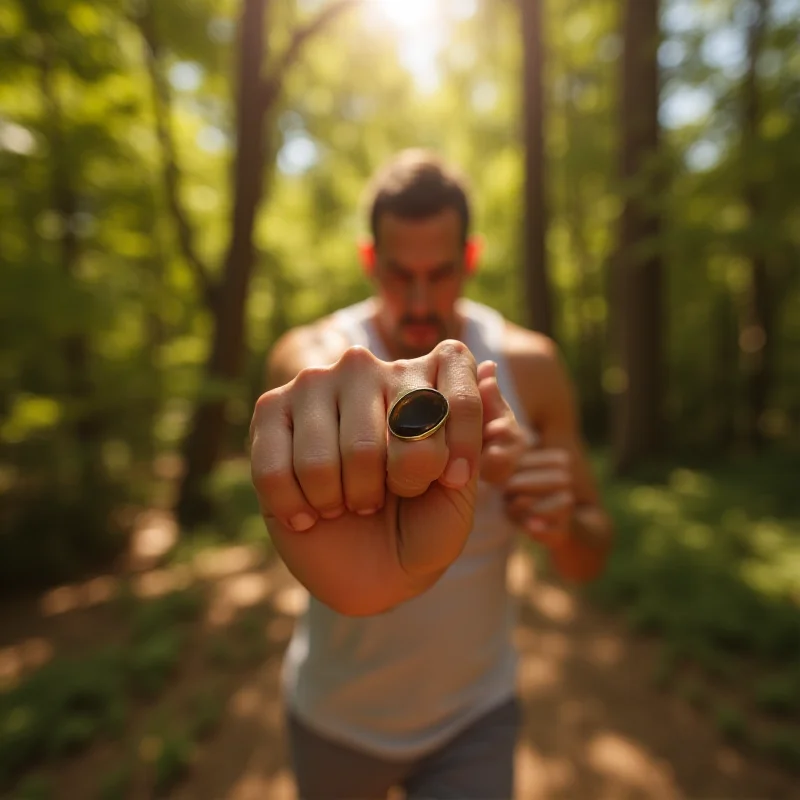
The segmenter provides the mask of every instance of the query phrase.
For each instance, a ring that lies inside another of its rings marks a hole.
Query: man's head
[[[461,295],[465,279],[474,271],[477,258],[477,246],[470,234],[471,208],[463,180],[433,154],[420,150],[409,150],[401,153],[380,170],[372,182],[369,204],[369,217],[372,241],[362,247],[362,260],[376,287],[379,300],[379,324],[399,357],[413,357],[427,353],[441,340],[457,334],[456,301]]]

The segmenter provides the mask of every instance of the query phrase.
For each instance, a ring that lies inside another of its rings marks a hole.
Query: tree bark
[[[267,107],[262,98],[263,79],[262,74],[266,48],[266,19],[269,0],[244,0],[239,23],[238,51],[239,55],[236,95],[237,124],[233,172],[234,200],[230,225],[231,232],[215,306],[212,344],[205,371],[208,378],[228,386],[239,375],[244,337],[244,315],[246,296],[255,256],[253,230],[263,188],[265,121]],[[176,511],[181,525],[193,526],[209,516],[211,508],[204,483],[217,461],[219,448],[224,434],[226,402],[223,397],[198,402],[184,446],[184,474]]]
[[[659,75],[657,57],[659,41],[659,0],[626,0],[624,4],[621,115],[622,143],[621,176],[625,194],[616,267],[615,290],[621,367],[624,375],[624,383],[618,400],[614,422],[614,466],[619,475],[658,453],[663,443],[664,425],[663,404],[664,390],[663,367],[663,286],[662,265],[657,245],[660,223],[657,205],[662,189],[655,161],[659,152]]]
[[[564,213],[577,275],[576,298],[578,325],[578,350],[576,366],[581,415],[587,433],[598,437],[607,434],[608,415],[603,387],[603,373],[605,358],[605,340],[607,335],[604,324],[587,316],[586,309],[593,299],[603,293],[602,281],[592,270],[592,256],[587,239],[587,222],[590,203],[586,198],[580,180],[575,180],[565,167],[563,183]],[[563,108],[568,152],[573,146],[573,138],[580,122],[572,91],[568,89],[565,93]],[[565,76],[570,79],[576,70],[566,57],[563,66]]]
[[[742,353],[746,384],[745,436],[748,447],[753,450],[760,450],[765,442],[761,423],[768,403],[773,377],[773,312],[767,261],[763,237],[755,231],[764,215],[764,180],[760,173],[761,160],[757,153],[762,112],[758,78],[758,68],[769,14],[770,0],[750,0],[754,15],[747,36],[747,69],[744,77],[742,103],[742,129],[741,154],[744,179],[743,196],[749,213],[751,229],[749,238],[750,280],[739,340]]]
[[[523,61],[522,89],[523,97],[523,127],[525,162],[523,229],[524,253],[523,268],[527,322],[530,327],[549,336],[555,336],[551,291],[549,277],[546,240],[548,225],[548,208],[546,192],[545,153],[545,103],[543,86],[544,50],[542,0],[520,0]]]

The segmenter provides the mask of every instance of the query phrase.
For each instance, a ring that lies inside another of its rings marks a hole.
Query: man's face
[[[455,304],[461,293],[466,274],[466,262],[461,219],[455,210],[447,209],[436,215],[422,220],[408,220],[387,214],[382,216],[378,226],[374,268],[374,277],[380,302],[380,324],[399,358],[413,358],[429,353],[441,340],[457,335]]]

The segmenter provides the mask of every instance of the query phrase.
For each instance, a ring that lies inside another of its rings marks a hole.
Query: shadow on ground
[[[296,796],[286,761],[279,690],[280,659],[306,596],[281,565],[246,547],[233,547],[200,555],[189,571],[185,565],[142,571],[132,583],[132,595],[155,598],[177,588],[199,587],[205,598],[201,617],[186,623],[184,654],[157,698],[137,700],[120,735],[102,738],[81,753],[51,759],[44,771],[29,773],[13,798],[53,797],[61,799],[173,797],[177,800],[291,800]],[[525,707],[524,728],[517,754],[519,799],[560,798],[596,800],[626,798],[790,798],[797,779],[753,757],[744,757],[722,742],[714,728],[682,699],[653,687],[652,676],[656,650],[652,643],[627,635],[616,621],[590,608],[585,601],[551,581],[536,578],[535,565],[527,553],[518,552],[512,561],[508,583],[521,602],[517,640],[521,656],[519,682]],[[8,683],[36,673],[55,656],[65,658],[120,638],[115,609],[124,598],[111,577],[4,609],[0,631],[0,675]],[[197,705],[204,696],[219,704],[217,713]]]

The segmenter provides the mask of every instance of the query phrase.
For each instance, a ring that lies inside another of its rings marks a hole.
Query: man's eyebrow
[[[454,269],[456,265],[456,261],[451,260],[440,263],[429,270],[429,274],[433,274],[442,273]],[[409,273],[413,271],[394,260],[390,259],[385,262],[387,267],[398,272],[405,273]]]

